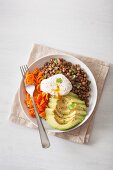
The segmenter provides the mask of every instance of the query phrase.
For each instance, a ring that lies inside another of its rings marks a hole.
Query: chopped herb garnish
[[[57,78],[56,81],[56,83],[62,83],[62,79],[61,78]]]
[[[79,89],[81,85],[81,83],[77,83],[76,87]]]
[[[76,107],[76,103],[74,102],[73,102],[67,107],[71,110],[74,109]]]
[[[72,79],[75,79],[76,77],[75,73],[72,77]]]
[[[45,79],[48,77],[45,75],[42,77]]]
[[[55,70],[57,71],[54,73],[58,74],[62,72],[60,70]]]
[[[55,65],[56,64],[58,64],[58,61],[56,57],[54,60]]]
[[[71,69],[72,73],[72,74],[76,74],[77,72],[77,70],[75,69]]]

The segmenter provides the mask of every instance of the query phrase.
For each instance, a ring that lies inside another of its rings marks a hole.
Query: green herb
[[[45,79],[48,77],[45,75],[42,77]]]
[[[76,87],[79,89],[81,85],[81,83],[77,83]]]
[[[56,83],[62,83],[62,79],[61,78],[57,78],[56,81]]]
[[[75,79],[76,77],[75,73],[72,77],[72,79]]]
[[[75,69],[71,69],[72,73],[72,74],[76,74],[77,72],[77,70]]]
[[[54,73],[58,74],[62,72],[60,70],[55,70],[57,71]]]
[[[58,64],[58,61],[56,57],[54,60],[55,65],[56,64]]]
[[[73,102],[67,107],[71,110],[74,109],[76,107],[76,103],[74,102]]]

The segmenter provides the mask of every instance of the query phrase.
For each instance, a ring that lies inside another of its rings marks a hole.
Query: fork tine
[[[21,73],[24,78],[25,74],[28,70],[28,66],[26,65],[22,65],[24,66],[20,66]]]
[[[28,69],[27,65],[24,65],[24,69],[26,73],[28,70]]]
[[[21,73],[24,78],[24,73],[23,66],[20,66]]]
[[[28,65],[26,65],[27,70],[29,70]]]
[[[23,65],[24,74],[25,76],[26,71],[26,67],[27,66]]]

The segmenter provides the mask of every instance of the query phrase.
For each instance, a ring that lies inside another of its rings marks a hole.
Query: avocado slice
[[[63,96],[60,100],[57,101],[56,105],[56,109],[57,111],[62,113],[65,114],[69,114],[70,112],[70,108],[69,105],[70,107],[72,103],[75,103],[75,107],[72,108],[74,112],[75,109],[80,110],[86,111],[87,107],[86,108],[85,102],[79,99],[66,95],[67,96]]]
[[[70,117],[75,116],[76,112],[74,110],[72,113],[72,110],[69,114],[65,114],[62,112],[63,113],[59,112],[56,108],[54,111],[55,115],[56,114],[61,118],[66,118]]]
[[[70,99],[72,102],[75,102],[79,104],[85,104],[85,102],[79,99],[72,96],[68,96],[67,94],[66,98],[69,102]]]
[[[69,92],[68,95],[69,96],[73,97],[78,98],[77,94],[73,93],[74,92]]]
[[[69,122],[71,120],[75,118],[75,116],[63,118],[65,117],[62,118],[60,117],[56,114],[54,116],[54,117],[59,124],[65,124]]]
[[[54,96],[50,97],[48,107],[45,111],[46,111],[46,119],[49,125],[56,129],[61,130],[66,130],[71,128],[82,122],[87,114],[86,110],[87,108],[84,101],[80,100],[77,96],[72,93],[61,97],[61,99],[58,99]]]
[[[59,110],[56,109],[52,112],[54,112],[55,118],[58,123],[63,124],[68,123],[70,120],[75,119],[80,119],[82,122],[87,114],[86,111],[78,110],[71,111],[69,114],[64,114],[63,112],[61,113],[57,111]]]
[[[54,114],[56,121],[60,124],[65,124],[72,120],[73,119],[78,119],[83,120],[84,118],[84,116],[82,115],[76,115],[75,112],[72,116],[72,113],[70,117],[70,115],[68,116],[63,117],[65,116],[61,117],[63,118],[60,117],[56,114]]]
[[[66,114],[58,112],[58,110],[56,109],[54,110],[53,110],[55,114],[56,114],[61,118],[66,118],[71,117],[77,115],[86,116],[87,114],[87,112],[82,110],[76,110],[72,111],[68,114]]]
[[[62,122],[60,123],[56,121],[55,116],[55,115],[52,109],[46,109],[46,119],[49,125],[54,128],[60,130],[66,130],[71,128],[83,121],[84,120],[79,118],[75,119],[76,118],[71,119],[67,122],[63,123],[65,122]]]
[[[87,108],[85,104],[77,104],[76,109],[77,110],[87,111],[86,110]]]
[[[56,108],[57,103],[58,99],[53,96],[49,99],[48,107],[49,105],[49,108],[53,108],[52,109]]]
[[[87,115],[87,112],[82,110],[76,110],[75,109],[76,115],[80,115],[85,116]]]
[[[58,102],[55,109],[54,107],[55,110],[61,114],[66,115],[67,115],[74,111],[74,110],[85,111],[86,111],[87,108],[86,105],[81,104],[77,104],[76,107],[71,110],[70,110],[68,106],[70,105],[70,103],[64,107],[62,107]]]

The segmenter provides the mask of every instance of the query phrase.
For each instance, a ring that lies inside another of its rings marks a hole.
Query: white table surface
[[[113,0],[44,0],[0,0],[0,90],[1,88],[0,97],[0,170],[76,170],[113,170],[113,64]],[[98,109],[90,142],[86,145],[75,144],[53,136],[49,136],[51,142],[51,146],[49,149],[45,150],[41,148],[39,136],[37,131],[14,124],[8,121],[8,115],[9,115],[13,97],[19,85],[21,77],[19,69],[19,66],[27,61],[31,47],[33,43],[39,43],[61,49],[94,57],[111,63],[111,68],[109,72]]]

